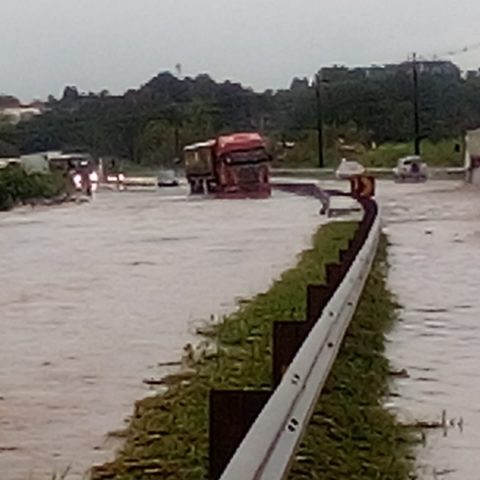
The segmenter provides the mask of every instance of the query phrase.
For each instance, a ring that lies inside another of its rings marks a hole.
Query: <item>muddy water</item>
[[[401,305],[400,321],[390,336],[389,355],[397,369],[406,369],[411,377],[394,381],[399,397],[392,399],[404,421],[412,423],[418,420],[440,421],[444,410],[446,414],[446,428],[426,433],[426,445],[418,450],[419,479],[475,479],[480,477],[480,326],[480,191],[463,187],[456,183],[434,182],[424,185],[381,185],[380,198],[391,242],[390,255],[390,287],[396,294]]]
[[[121,428],[136,399],[148,393],[141,380],[146,377],[161,377],[158,361],[178,360],[185,343],[191,340],[192,324],[213,314],[223,314],[234,310],[237,297],[250,296],[267,288],[273,278],[295,262],[296,254],[308,245],[312,234],[320,222],[318,201],[279,194],[266,201],[187,201],[183,190],[162,194],[151,192],[102,193],[89,205],[34,211],[18,211],[0,216],[0,476],[2,480],[50,479],[53,474],[71,466],[70,479],[79,479],[90,466],[111,456],[113,446],[105,440],[105,433]]]

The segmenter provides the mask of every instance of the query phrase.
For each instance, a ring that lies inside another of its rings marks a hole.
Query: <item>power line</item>
[[[434,58],[448,57],[452,57],[467,53],[469,53],[480,48],[480,42],[476,42],[478,43],[471,44],[458,49],[451,50],[440,53],[436,53],[428,56]]]
[[[417,61],[440,60],[446,57],[453,57],[464,54],[472,52],[476,50],[480,49],[480,41],[463,47],[461,48],[449,50],[447,51],[423,54],[418,52],[416,56]],[[398,56],[397,62],[400,63],[407,61],[408,62],[412,62],[413,58],[412,54],[407,54],[401,61]]]

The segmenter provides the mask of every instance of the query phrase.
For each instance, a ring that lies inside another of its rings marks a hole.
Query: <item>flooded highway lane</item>
[[[53,471],[61,472],[71,464],[71,479],[80,479],[91,464],[109,459],[116,444],[106,440],[105,433],[122,428],[123,419],[130,414],[135,400],[149,393],[141,379],[163,375],[157,363],[179,360],[185,342],[192,341],[193,324],[212,315],[232,312],[239,297],[247,297],[266,289],[273,278],[295,262],[296,254],[309,245],[311,235],[321,221],[318,201],[279,193],[267,201],[187,200],[183,189],[158,192],[101,193],[92,204],[37,210],[23,210],[0,215],[0,362],[0,476],[1,480],[50,479]],[[392,400],[403,421],[438,420],[445,409],[448,429],[428,432],[426,446],[418,448],[419,478],[475,478],[476,451],[480,446],[480,375],[476,372],[480,357],[480,296],[480,270],[475,266],[480,244],[480,193],[456,182],[436,182],[419,185],[400,185],[379,181],[378,192],[384,223],[390,237],[390,287],[400,302],[399,321],[390,335],[388,354],[395,368],[408,370],[410,378],[394,380],[397,395]],[[327,187],[338,187],[338,182],[328,182]]]
[[[318,217],[319,204],[317,200],[278,194],[265,201],[188,200],[183,189],[163,193],[149,192],[100,193],[91,204],[36,210],[20,210],[0,215],[0,473],[1,480],[51,479],[53,472],[60,473],[70,466],[69,479],[80,479],[91,465],[111,457],[114,445],[105,438],[107,432],[121,429],[126,416],[132,413],[134,401],[149,393],[141,379],[163,376],[157,362],[179,360],[185,342],[192,341],[193,324],[214,314],[219,315],[234,311],[238,297],[248,297],[266,289],[274,278],[295,262],[296,255],[310,244],[311,236],[324,217]]]
[[[480,245],[480,191],[454,182],[433,182],[422,185],[381,185],[379,194],[383,215],[390,240],[390,288],[395,293],[402,308],[399,312],[399,321],[391,334],[388,354],[397,370],[407,369],[409,378],[395,380],[394,384],[399,396],[392,399],[397,411],[404,422],[411,423],[418,421],[441,421],[442,411],[446,412],[446,428],[426,432],[426,445],[418,449],[419,479],[478,479],[480,441],[480,372],[480,271],[478,264]]]

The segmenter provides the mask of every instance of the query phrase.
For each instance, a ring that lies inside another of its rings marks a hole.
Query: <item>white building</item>
[[[19,107],[9,107],[0,109],[0,117],[4,118],[7,121],[12,124],[17,124],[22,121],[29,120],[43,113],[41,109],[37,107],[27,106],[23,106]]]

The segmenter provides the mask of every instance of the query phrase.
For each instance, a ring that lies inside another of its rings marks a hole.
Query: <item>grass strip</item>
[[[216,358],[203,361],[198,367],[197,375],[187,382],[172,385],[166,394],[142,400],[136,403],[134,416],[126,432],[126,441],[115,462],[93,469],[92,480],[111,478],[118,480],[180,479],[187,480],[206,479],[208,470],[208,395],[211,388],[239,389],[244,388],[262,389],[271,387],[272,323],[276,320],[303,319],[305,314],[306,284],[325,282],[325,265],[338,260],[339,249],[345,248],[356,227],[354,222],[331,223],[321,228],[314,237],[313,247],[302,254],[296,267],[289,270],[266,292],[243,304],[239,311],[229,316],[215,331],[220,349]],[[394,304],[385,287],[382,257],[376,264],[354,322],[347,335],[346,341],[327,386],[326,395],[315,414],[291,478],[405,478],[410,464],[405,459],[408,452],[404,435],[396,426],[394,418],[382,409],[380,400],[387,390],[388,365],[383,356],[383,332],[393,320]]]
[[[290,475],[290,480],[318,479],[327,480],[339,479],[362,480],[404,480],[410,478],[413,466],[411,449],[414,441],[413,433],[399,425],[394,416],[383,408],[383,399],[389,394],[389,361],[384,357],[385,335],[394,322],[397,305],[386,285],[387,261],[387,240],[382,237],[376,260],[363,293],[357,310],[345,338],[338,356],[306,433]]]

